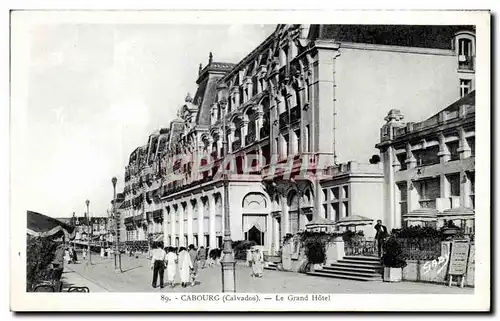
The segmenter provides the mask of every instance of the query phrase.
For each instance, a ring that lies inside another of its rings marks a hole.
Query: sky
[[[124,170],[130,154],[136,147],[147,143],[148,135],[161,127],[167,127],[174,118],[187,93],[195,94],[199,63],[207,65],[209,52],[213,52],[214,61],[237,63],[274,31],[276,25],[158,25],[53,24],[49,25],[38,25],[30,31],[27,137],[30,154],[37,161],[30,161],[26,170],[30,178],[27,201],[27,209],[55,217],[70,217],[74,211],[81,216],[86,211],[85,200],[90,200],[90,213],[96,216],[105,215],[113,196],[111,177],[117,176],[117,193],[124,187]]]

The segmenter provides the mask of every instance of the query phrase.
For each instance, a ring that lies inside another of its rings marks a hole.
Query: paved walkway
[[[264,277],[260,279],[251,277],[251,269],[238,261],[236,273],[237,292],[242,293],[339,293],[362,294],[380,293],[391,294],[474,294],[474,288],[448,287],[444,285],[406,282],[395,283],[375,282],[366,282],[319,277],[290,272],[264,271]],[[196,287],[183,288],[178,285],[174,288],[154,289],[151,285],[151,271],[148,260],[142,256],[138,258],[131,258],[127,256],[122,256],[122,272],[114,272],[114,259],[102,259],[96,256],[92,258],[93,265],[88,266],[84,263],[68,266],[75,272],[103,290],[114,292],[183,292],[208,293],[221,291],[221,276],[220,265],[204,269],[200,271]],[[181,283],[177,276],[177,284]]]
[[[74,265],[72,266],[70,265],[69,267],[65,267],[65,271],[63,272],[61,280],[62,282],[62,291],[65,292],[72,286],[84,287],[88,287],[91,293],[100,292],[110,292],[99,284],[91,281],[80,274],[76,272],[72,269]]]

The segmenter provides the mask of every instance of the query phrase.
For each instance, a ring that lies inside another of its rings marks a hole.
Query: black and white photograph
[[[178,311],[273,311],[418,310],[487,310],[490,306],[490,15],[488,11],[396,12],[318,13],[312,14],[267,12],[261,20],[257,12],[87,11],[11,11],[11,216],[11,310],[96,311],[100,309]]]

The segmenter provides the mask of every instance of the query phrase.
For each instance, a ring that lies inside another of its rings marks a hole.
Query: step
[[[339,261],[332,263],[329,265],[327,266],[342,267],[346,267],[363,269],[367,269],[380,270],[384,268],[380,265],[375,265],[361,264],[347,263],[343,263]]]
[[[368,282],[369,281],[382,281],[382,277],[366,277],[350,275],[346,275],[334,273],[327,273],[319,271],[315,271],[313,272],[308,272],[305,274],[313,276],[326,277],[344,279],[345,279]]]
[[[346,259],[344,258],[337,261],[338,263],[355,264],[370,265],[374,266],[373,265],[381,266],[380,262],[376,261],[370,261],[358,260]]]
[[[265,268],[263,269],[270,270],[277,270],[278,266],[276,263],[269,263],[263,267]]]
[[[324,266],[323,269],[329,271],[346,271],[354,273],[358,273],[375,274],[377,275],[382,274],[382,270],[371,269],[367,269],[348,267],[328,266]]]
[[[348,256],[344,256],[343,259],[346,259],[360,261],[365,261],[380,262],[380,258],[371,256],[354,256],[350,255]]]
[[[323,269],[316,269],[315,272],[329,273],[331,274],[348,275],[358,277],[365,277],[369,278],[381,276],[382,274],[375,272],[367,272],[348,270],[335,270],[327,269],[321,268]]]

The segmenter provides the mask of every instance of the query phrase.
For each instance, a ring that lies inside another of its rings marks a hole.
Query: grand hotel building
[[[128,240],[162,239],[168,245],[221,246],[224,228],[223,212],[224,204],[221,170],[227,165],[223,158],[223,138],[227,138],[229,160],[229,199],[231,236],[233,240],[253,240],[269,251],[278,250],[284,236],[304,229],[309,224],[334,222],[355,215],[370,219],[384,218],[384,165],[371,160],[379,151],[375,146],[379,141],[380,122],[390,109],[398,108],[409,119],[421,120],[426,119],[474,88],[475,37],[471,26],[383,26],[361,25],[279,25],[273,33],[237,64],[215,61],[210,53],[208,64],[199,68],[195,96],[187,95],[178,112],[178,117],[166,128],[152,134],[145,145],[137,148],[131,155],[125,174],[125,201],[122,206]],[[389,220],[388,227],[396,227],[393,220]]]

